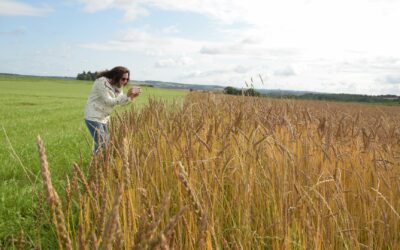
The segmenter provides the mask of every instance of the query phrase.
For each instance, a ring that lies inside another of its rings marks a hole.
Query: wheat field
[[[140,110],[133,109],[113,117],[111,129],[111,142],[106,150],[92,159],[90,166],[73,166],[74,171],[67,180],[65,190],[55,190],[52,184],[43,140],[38,137],[38,143],[44,187],[43,207],[53,223],[60,249],[400,249],[400,108],[357,104],[307,101],[279,100],[208,93],[190,93],[182,104],[168,105],[162,101],[152,100]]]

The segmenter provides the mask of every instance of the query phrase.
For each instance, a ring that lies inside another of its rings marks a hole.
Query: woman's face
[[[124,73],[120,80],[119,79],[119,84],[122,88],[123,87],[127,84],[129,76],[129,75],[128,73]]]

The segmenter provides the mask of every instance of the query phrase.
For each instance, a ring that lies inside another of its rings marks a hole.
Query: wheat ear
[[[43,181],[44,187],[46,191],[49,204],[52,212],[53,222],[56,227],[57,234],[60,239],[59,244],[61,249],[72,249],[72,246],[70,238],[65,226],[65,218],[62,210],[62,206],[59,198],[57,193],[53,187],[46,154],[44,145],[43,141],[39,135],[37,138],[37,145],[39,153],[40,160],[41,166],[41,170]]]

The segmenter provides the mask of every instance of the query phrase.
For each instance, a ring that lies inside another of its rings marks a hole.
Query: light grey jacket
[[[102,123],[107,123],[114,106],[128,103],[131,99],[124,94],[122,88],[118,88],[110,84],[110,80],[105,77],[101,77],[95,80],[91,91],[88,98],[87,103],[85,110],[85,119]]]

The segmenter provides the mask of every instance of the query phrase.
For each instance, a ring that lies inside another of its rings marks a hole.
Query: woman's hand
[[[141,92],[141,88],[139,87],[133,87],[129,89],[127,93],[127,96],[132,99],[133,98],[138,96]]]

